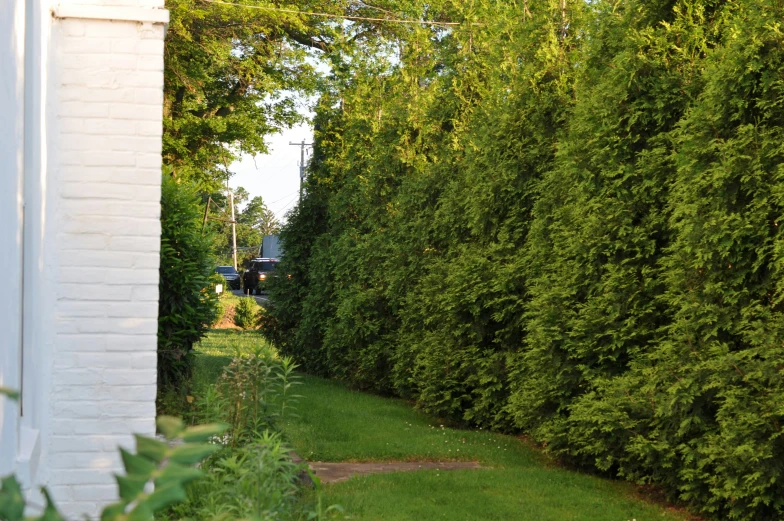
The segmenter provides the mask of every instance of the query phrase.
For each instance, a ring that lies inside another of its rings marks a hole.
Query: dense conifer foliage
[[[784,6],[776,0],[625,0],[514,2],[445,0],[421,4],[419,17],[463,21],[459,27],[406,26],[388,32],[371,46],[346,46],[332,54],[332,77],[318,107],[316,147],[305,196],[283,231],[286,274],[273,289],[273,306],[264,319],[264,330],[309,371],[349,381],[355,386],[414,400],[422,409],[469,424],[525,433],[570,462],[639,483],[654,484],[699,512],[718,519],[784,519],[784,244],[779,233],[784,204]],[[409,17],[417,2],[405,3]]]
[[[187,382],[192,372],[193,347],[204,335],[215,318],[217,311],[217,298],[212,285],[221,279],[214,271],[214,260],[210,252],[211,235],[202,232],[202,222],[199,196],[194,183],[179,182],[165,173],[162,178],[161,203],[161,250],[159,274],[158,342],[157,357],[159,405],[167,392],[185,395]]]

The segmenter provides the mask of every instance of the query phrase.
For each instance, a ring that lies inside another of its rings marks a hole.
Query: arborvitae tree
[[[673,240],[662,263],[661,281],[667,286],[662,301],[673,318],[659,342],[632,363],[630,374],[602,386],[592,403],[577,412],[586,420],[592,415],[600,443],[585,446],[599,456],[611,455],[621,474],[632,479],[657,482],[701,510],[720,519],[780,519],[784,514],[784,444],[782,437],[784,386],[781,243],[778,225],[784,211],[784,145],[784,56],[781,33],[776,24],[784,15],[780,2],[740,2],[727,10],[721,45],[707,54],[701,80],[705,88],[673,134],[677,172],[671,187],[668,207]]]
[[[599,383],[625,373],[629,363],[661,338],[661,329],[669,323],[669,311],[660,298],[664,291],[659,262],[672,237],[667,220],[667,196],[676,170],[672,155],[671,132],[700,89],[699,59],[710,46],[710,21],[715,14],[712,2],[680,2],[666,10],[657,2],[630,1],[619,4],[598,3],[589,29],[590,39],[582,59],[585,67],[576,92],[577,101],[567,134],[560,140],[557,165],[543,180],[527,249],[532,299],[526,316],[528,333],[525,349],[515,363],[514,393],[509,406],[519,425],[558,453],[584,458],[590,464],[595,456],[581,447],[595,442],[591,428],[572,421],[570,411],[576,401],[591,393]],[[611,461],[599,461],[600,468],[609,468]]]
[[[466,5],[450,0],[400,2],[401,13],[482,23],[449,28],[386,28],[387,44],[361,49],[349,46],[333,58],[333,74],[319,108],[316,154],[304,199],[282,233],[288,256],[281,267],[293,277],[278,279],[267,329],[285,352],[295,355],[309,371],[412,399],[423,409],[477,425],[525,430],[553,451],[576,462],[640,483],[652,483],[717,519],[778,519],[784,515],[783,361],[782,276],[784,245],[778,233],[784,207],[784,88],[780,1],[660,0],[509,2],[486,0]]]
[[[433,207],[433,240],[429,245],[424,278],[412,288],[401,311],[404,325],[400,349],[410,352],[401,365],[409,370],[406,388],[424,409],[484,426],[509,427],[509,416],[504,410],[508,394],[507,357],[519,349],[524,330],[520,315],[525,302],[525,270],[521,255],[528,229],[538,178],[551,167],[555,151],[555,139],[571,107],[573,74],[570,60],[578,42],[582,2],[556,2],[525,6],[493,5],[481,15],[494,23],[479,33],[459,34],[462,45],[452,64],[448,96],[461,103],[444,123],[451,131],[438,147],[440,155],[450,154],[448,165],[429,169],[444,179],[442,193]],[[448,98],[438,106],[449,106]]]
[[[319,242],[328,230],[328,215],[330,198],[335,189],[329,170],[324,166],[326,156],[331,153],[339,153],[335,143],[339,141],[336,134],[340,129],[340,113],[332,108],[334,101],[328,94],[320,99],[318,114],[315,121],[315,148],[303,199],[288,215],[287,223],[280,232],[280,238],[285,254],[277,267],[278,277],[272,278],[270,286],[270,298],[274,305],[269,308],[263,317],[261,327],[265,335],[284,353],[295,357],[304,370],[311,374],[328,375],[325,357],[323,353],[323,330],[333,310],[330,258],[314,259],[317,251],[330,252],[323,245],[319,248]]]

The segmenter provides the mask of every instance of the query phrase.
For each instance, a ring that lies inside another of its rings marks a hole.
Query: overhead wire
[[[291,205],[297,201],[298,201],[298,195],[294,197],[293,197],[291,201],[286,204],[282,209],[277,212],[273,212],[275,213],[277,218],[282,220],[285,216],[285,212]]]
[[[289,198],[299,193],[299,190],[296,191],[291,193],[275,201],[268,203],[264,203],[267,204],[272,205]]]
[[[341,19],[355,21],[363,21],[382,22],[404,24],[413,24],[454,27],[468,24],[473,25],[485,25],[481,23],[446,22],[427,20],[417,20],[397,18],[389,18],[367,17],[348,15],[343,15],[319,12],[309,12],[292,9],[227,2],[222,0],[201,0],[207,3],[267,11],[301,15],[334,19]]]

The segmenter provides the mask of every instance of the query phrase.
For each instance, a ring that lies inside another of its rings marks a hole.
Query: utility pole
[[[234,208],[234,200],[233,191],[229,190],[229,195],[231,210],[232,241],[233,249],[232,247],[234,269],[237,270],[237,254],[236,231],[236,224]]]
[[[234,206],[234,199],[233,192],[230,188],[229,181],[229,173],[227,167],[226,189],[229,197],[229,201],[231,210],[231,218],[230,222],[232,226],[232,247],[233,265],[235,270],[237,270],[237,257],[236,234],[236,224]]]
[[[232,226],[232,246],[233,266],[236,272],[238,266],[237,261],[236,231],[236,223],[234,207],[234,199],[233,192],[230,188],[229,180],[231,174],[229,170],[225,155],[223,155],[223,161],[226,174],[226,189],[229,197],[229,201],[231,209],[231,218],[230,222]],[[206,223],[207,216],[205,212],[205,221]]]
[[[209,217],[209,209],[211,202],[211,194],[208,198],[205,208],[204,216],[203,218],[202,233],[203,233],[206,226],[207,221]]]
[[[301,147],[300,175],[300,202],[302,198],[303,187],[305,175],[305,147],[313,146],[313,143],[306,143],[304,139],[301,143],[290,142],[289,145],[293,146],[297,146]]]

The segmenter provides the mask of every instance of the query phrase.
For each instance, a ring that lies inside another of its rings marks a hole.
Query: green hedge
[[[639,483],[657,485],[674,499],[716,519],[784,519],[784,300],[783,246],[778,231],[784,209],[784,6],[775,0],[706,1],[623,0],[521,2],[477,2],[470,7],[446,0],[428,3],[428,16],[483,21],[444,32],[426,28],[402,28],[393,36],[400,45],[399,57],[347,47],[318,108],[315,155],[304,200],[282,233],[289,279],[279,278],[263,329],[311,372],[346,380],[355,386],[414,400],[422,409],[469,424],[526,433],[567,461]]]
[[[185,392],[183,386],[191,372],[192,347],[206,332],[218,316],[218,297],[214,290],[214,282],[222,280],[214,271],[215,264],[210,251],[212,239],[208,232],[202,232],[202,208],[201,198],[194,186],[186,182],[179,182],[171,176],[164,175],[162,181],[161,210],[161,249],[159,291],[158,345],[158,383],[159,395],[168,391]]]

